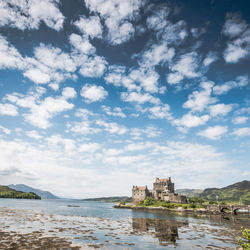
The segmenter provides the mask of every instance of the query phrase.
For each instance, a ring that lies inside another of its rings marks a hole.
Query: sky
[[[250,178],[250,88],[249,79],[250,69],[250,2],[243,0],[200,1],[196,0],[154,1],[132,0],[0,0],[0,184],[4,185],[21,183],[52,192],[58,196],[80,198],[125,195],[131,195],[132,185],[147,185],[150,189],[156,177],[165,178],[171,176],[176,188],[195,188],[222,187]]]

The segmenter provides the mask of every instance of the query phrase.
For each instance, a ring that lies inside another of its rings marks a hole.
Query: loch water
[[[241,227],[250,227],[250,219],[248,214],[235,216],[230,214],[216,215],[191,215],[160,211],[155,212],[135,211],[128,209],[117,209],[112,207],[115,203],[109,203],[66,199],[44,200],[28,200],[6,199],[0,199],[0,208],[17,211],[15,220],[11,216],[4,218],[4,212],[0,218],[0,230],[6,230],[4,229],[19,231],[23,233],[28,233],[33,230],[39,230],[42,226],[44,231],[56,233],[54,229],[56,223],[57,228],[62,227],[65,229],[63,234],[57,233],[58,236],[71,239],[74,243],[86,246],[89,244],[98,244],[104,249],[237,249],[236,239],[239,234]],[[54,223],[47,219],[46,223],[38,220],[27,222],[28,214],[43,214],[41,220],[45,216],[53,216]],[[79,232],[81,232],[81,226],[91,231],[91,237],[79,237],[80,233],[73,233],[73,229],[76,224]]]

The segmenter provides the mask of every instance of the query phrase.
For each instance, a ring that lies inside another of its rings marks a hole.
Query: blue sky
[[[113,0],[55,0],[27,1],[5,0],[0,3],[0,184],[22,183],[51,191],[58,195],[77,198],[118,195],[130,195],[132,185],[151,185],[155,178],[171,176],[177,188],[194,188],[221,187],[249,178],[250,126],[249,74],[250,44],[250,18],[248,1],[171,1]]]

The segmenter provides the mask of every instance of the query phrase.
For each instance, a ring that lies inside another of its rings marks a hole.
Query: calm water
[[[65,230],[66,233],[59,235],[71,238],[75,243],[79,243],[86,246],[87,243],[100,243],[103,249],[236,249],[235,240],[241,226],[250,227],[250,219],[248,215],[230,216],[232,215],[218,216],[205,216],[183,215],[165,212],[149,212],[135,211],[128,209],[118,209],[112,208],[113,203],[93,202],[66,199],[50,200],[28,200],[0,199],[0,207],[2,207],[36,214],[41,213],[47,215],[54,215],[53,223],[46,222],[46,224],[42,221],[40,225],[31,221],[29,225],[25,221],[25,216],[21,219],[14,221],[11,217],[3,218],[1,224],[14,230],[18,227],[24,231],[30,229],[38,229],[43,226],[49,232],[48,228],[52,229],[55,224],[59,227],[61,222],[63,226],[73,230],[71,225],[78,225],[79,231],[82,224],[90,230],[95,237],[89,238],[82,238],[76,235],[77,233]],[[22,213],[16,217],[22,217]],[[131,243],[130,245],[123,245]]]

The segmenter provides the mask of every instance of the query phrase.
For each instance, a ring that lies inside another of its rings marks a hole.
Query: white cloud
[[[198,68],[197,54],[194,52],[193,52],[186,54],[181,56],[181,57],[177,63],[175,65],[171,66],[171,70],[173,71],[177,71],[178,72],[184,76],[189,77],[187,78],[192,78],[200,76],[201,75],[197,72],[196,71]]]
[[[87,34],[85,35],[92,37],[90,38],[98,37],[96,38],[101,38],[102,34],[102,26],[100,22],[100,18],[97,16],[91,16],[88,18],[81,16],[79,20],[74,23],[83,34]]]
[[[168,81],[173,84],[173,83],[177,83],[177,82],[182,80],[185,77],[189,78],[193,78],[201,76],[201,73],[198,71],[199,67],[199,61],[198,54],[195,52],[191,52],[181,56],[178,60],[178,61],[171,65],[170,64],[170,68],[172,72],[172,75],[171,72],[169,77],[168,75]]]
[[[249,51],[245,48],[243,48],[237,45],[232,44],[228,44],[228,46],[224,53],[224,58],[226,62],[231,63],[237,63],[240,59],[244,58],[249,55]],[[243,41],[240,41],[240,43],[243,43]]]
[[[39,0],[41,1],[31,0],[27,1],[21,0],[19,1],[13,0],[0,1],[0,26],[8,26],[16,28],[23,30],[28,29],[38,29],[40,25],[41,21],[42,21],[49,27],[58,31],[63,28],[64,17],[60,11],[57,5],[58,1],[48,0]]]
[[[130,131],[130,135],[133,140],[140,140],[144,139],[145,135],[148,138],[155,138],[160,136],[161,134],[162,136],[162,130],[160,128],[155,126],[150,125],[144,128],[131,128]]]
[[[226,134],[228,130],[227,127],[228,126],[212,126],[214,127],[209,127],[202,131],[198,132],[198,136],[199,135],[203,137],[205,137],[212,140],[216,140],[220,139],[222,135]]]
[[[153,119],[171,119],[170,108],[168,104],[163,104],[165,105],[159,105],[148,108],[148,113],[149,111],[150,115],[149,117]]]
[[[142,160],[145,160],[145,156],[141,155],[137,155],[135,156],[123,156],[107,157],[104,158],[103,162],[107,164],[111,164],[115,166],[127,165],[131,165],[142,162]]]
[[[32,81],[36,83],[41,84],[50,82],[51,79],[49,74],[43,72],[39,69],[35,68],[31,69],[29,69],[25,71],[23,75],[28,78]]]
[[[47,85],[49,86],[49,87],[55,91],[58,91],[59,89],[59,84],[57,83],[52,83]]]
[[[16,116],[18,115],[18,111],[17,107],[12,104],[6,103],[4,104],[0,103],[0,115]]]
[[[167,24],[164,29],[159,31],[158,33],[158,37],[160,34],[160,37],[169,44],[179,45],[182,41],[183,42],[188,35],[188,33],[186,29],[186,25],[185,21],[181,20],[174,24],[170,23],[172,22],[167,22]]]
[[[141,57],[141,64],[146,67],[153,67],[160,64],[162,65],[166,63],[167,62],[171,62],[171,61],[175,54],[175,49],[173,48],[169,48],[166,43],[163,43],[163,42],[159,44],[153,44],[149,49],[144,52],[143,53]]]
[[[95,53],[96,51],[95,47],[92,45],[86,37],[83,37],[77,34],[74,34],[74,33],[70,35],[69,38],[70,43],[73,45],[76,50],[82,54],[86,55],[90,55]],[[84,59],[85,59],[83,55],[81,55],[81,60]]]
[[[236,77],[237,78],[233,81],[229,81],[223,84],[214,86],[213,89],[214,94],[220,95],[226,93],[232,89],[234,88],[238,88],[245,87],[247,84],[248,86],[249,80],[248,75],[243,75]]]
[[[0,69],[4,69],[8,68],[13,69],[21,69],[24,67],[24,63],[23,59],[21,55],[17,50],[16,48],[9,44],[5,37],[4,37],[0,35]],[[1,13],[0,15],[1,17]]]
[[[241,128],[235,129],[234,130],[232,134],[237,136],[239,137],[250,136],[250,127],[245,127]]]
[[[106,82],[112,84],[117,87],[121,86],[127,88],[129,92],[130,91],[135,91],[135,90],[139,92],[143,89],[148,92],[152,93],[156,93],[158,92],[162,94],[166,91],[166,87],[164,86],[160,87],[158,83],[159,77],[160,77],[158,73],[152,68],[142,67],[137,68],[130,71],[129,74],[126,74],[126,67],[114,65],[109,67],[109,71],[107,75],[105,77]]]
[[[145,143],[144,142],[140,143],[132,143],[128,144],[125,148],[126,151],[139,151],[143,150],[147,148],[149,148],[153,146],[153,144],[148,142],[149,143]]]
[[[31,107],[36,105],[36,103],[43,94],[45,94],[46,90],[45,88],[39,86],[32,90],[28,91],[27,95],[25,95],[17,93],[7,94],[4,99],[16,104],[18,106],[25,108],[31,108]]]
[[[176,73],[172,73],[168,74],[167,79],[168,83],[170,84],[174,84],[178,83],[184,79],[184,76],[181,74],[177,72]]]
[[[110,31],[107,37],[111,44],[116,45],[121,44],[129,40],[133,35],[135,31],[134,27],[133,26],[130,22],[125,22],[119,26],[116,26],[117,24],[115,20],[113,19],[108,19],[107,21],[106,19],[106,24],[110,29]]]
[[[102,57],[98,56],[93,56],[95,57],[90,57],[82,64],[80,69],[79,72],[82,75],[86,77],[93,77],[97,78],[102,76],[104,73],[106,69],[107,64],[106,60]]]
[[[77,69],[79,61],[74,53],[72,54],[63,52],[60,48],[49,45],[41,44],[34,48],[34,57],[22,57],[15,47],[9,44],[5,38],[0,35],[0,69],[18,69],[22,71],[24,76],[28,78],[32,81],[38,84],[46,84],[44,83],[56,84],[68,78],[76,79],[76,75],[74,73]]]
[[[81,95],[86,103],[90,103],[104,100],[108,95],[108,93],[102,86],[86,84],[82,87],[81,91]]]
[[[243,107],[239,109],[236,111],[236,114],[239,114],[237,115],[246,113],[250,114],[250,107]]]
[[[217,105],[213,105],[209,106],[210,115],[213,117],[215,117],[219,115],[223,115],[223,116],[227,114],[232,110],[233,106],[234,105],[228,104],[229,105],[223,104],[215,104]]]
[[[146,21],[147,27],[156,31],[156,35],[158,40],[160,41],[160,40],[164,41],[168,44],[170,44],[179,45],[188,35],[188,33],[186,29],[186,23],[182,20],[181,20],[174,24],[172,23],[168,20],[168,16],[171,10],[169,6],[165,7],[161,6],[161,9],[157,9],[155,10],[153,15],[148,17]]]
[[[104,112],[108,115],[117,117],[126,118],[126,114],[123,113],[121,108],[119,107],[112,108],[114,109],[112,111],[111,108],[107,106],[103,105],[102,104],[102,108]]]
[[[129,76],[132,80],[137,82],[141,84],[139,85],[146,91],[153,93],[159,92],[158,82],[159,76],[159,74],[155,71],[151,69],[139,68],[141,69],[133,70],[131,71],[129,75]]]
[[[75,98],[77,94],[74,88],[69,87],[65,87],[62,92],[62,96],[66,98],[65,99],[71,98]]]
[[[83,143],[57,135],[52,135],[46,140],[29,143],[25,141],[11,141],[0,139],[0,156],[1,160],[0,171],[0,175],[5,174],[3,181],[4,186],[10,183],[26,183],[31,186],[35,186],[41,189],[48,189],[57,195],[78,198],[88,198],[82,194],[82,190],[94,197],[121,195],[131,195],[131,185],[151,184],[154,180],[156,172],[161,176],[171,176],[175,183],[182,187],[187,187],[191,188],[190,183],[195,184],[195,188],[204,188],[208,186],[217,186],[233,169],[229,167],[224,155],[217,151],[214,146],[195,143],[189,143],[182,141],[171,141],[159,143],[144,142],[132,145],[130,143],[122,148],[111,148],[107,145],[100,145],[103,153],[97,153],[100,149],[96,142],[91,142]],[[105,167],[105,174],[103,168],[95,167],[101,165]],[[134,151],[131,149],[140,150],[140,154]],[[82,152],[76,150],[82,146]],[[110,168],[111,164],[118,168]],[[186,170],[186,176],[182,176]],[[85,181],[81,181],[84,175]],[[97,181],[100,185],[94,185]],[[55,179],[59,180],[55,183]]]
[[[68,123],[67,126],[69,130],[70,131],[76,134],[87,135],[100,133],[98,132],[102,131],[98,128],[92,126],[90,121],[89,121],[85,119],[86,120],[84,120],[80,122],[73,122],[72,124]]]
[[[40,62],[47,66],[56,70],[60,70],[69,72],[73,72],[76,70],[76,66],[69,54],[63,52],[60,48],[51,46],[49,45],[40,44],[40,46],[35,48],[34,53],[36,59]]]
[[[177,119],[173,120],[173,124],[178,126],[179,127],[184,127],[188,128],[195,127],[203,125],[208,121],[210,117],[207,115],[199,116],[193,115],[189,113],[184,115],[183,115],[181,119]]]
[[[96,123],[99,126],[104,127],[104,130],[111,134],[116,134],[121,135],[126,133],[127,132],[127,128],[125,126],[121,125],[118,124],[114,122],[110,122],[110,123],[100,120],[97,120]]]
[[[136,103],[143,104],[147,102],[154,104],[158,104],[160,103],[160,99],[151,95],[147,93],[143,94],[143,93],[132,92],[126,93],[128,92],[122,92],[121,95],[121,99],[126,102],[134,102]]]
[[[248,118],[247,116],[238,116],[234,118],[233,117],[232,123],[237,124],[243,124],[247,122]]]
[[[25,60],[26,66],[25,66],[23,75],[38,84],[45,83],[49,83],[53,80],[53,83],[58,83],[65,80],[67,78],[76,78],[73,74],[77,69],[77,65],[73,59],[70,54],[63,52],[60,48],[51,46],[51,45],[40,44],[39,46],[34,48],[34,57],[26,57]]]
[[[18,69],[23,71],[23,75],[28,78],[32,81],[38,84],[46,84],[44,83],[56,84],[68,78],[77,78],[74,74],[78,66],[78,62],[68,53],[63,52],[60,48],[49,45],[41,44],[34,48],[34,57],[22,57],[20,53],[14,47],[10,45],[4,37],[0,36],[0,69]]]
[[[146,127],[144,131],[144,135],[145,133],[146,137],[151,138],[160,137],[158,136],[162,135],[162,130],[159,128],[155,126],[150,125]]]
[[[187,108],[192,110],[193,111],[198,111],[200,112],[204,110],[208,105],[216,102],[218,100],[215,98],[211,97],[212,88],[214,85],[214,83],[212,82],[203,82],[200,84],[201,90],[202,91],[195,91],[188,97],[188,101],[186,101],[183,105],[184,108]]]
[[[105,155],[110,156],[116,156],[121,154],[124,153],[124,150],[112,148],[108,149],[104,149],[103,151]]]
[[[205,58],[203,62],[204,66],[207,67],[211,64],[217,60],[218,60],[218,57],[216,53],[214,52],[209,52]]]
[[[26,134],[27,136],[32,138],[38,140],[44,137],[40,135],[37,131],[33,130],[29,131],[27,131]]]
[[[3,133],[8,135],[11,134],[11,130],[5,127],[0,125],[0,131],[4,132]]]
[[[26,121],[30,123],[34,126],[44,129],[46,129],[52,125],[50,121],[55,115],[61,112],[72,109],[74,106],[73,104],[68,102],[64,97],[54,97],[56,98],[51,97],[47,97],[42,101],[38,104],[32,107],[31,108],[30,113],[24,114],[24,117]]]
[[[79,117],[84,120],[89,120],[87,119],[91,116],[94,116],[94,113],[93,112],[86,109],[80,108],[81,109],[77,109],[75,113],[75,116],[78,117]]]
[[[245,21],[241,19],[239,15],[235,15],[229,14],[228,13],[226,21],[224,25],[223,30],[224,35],[228,36],[231,38],[237,37],[239,35],[244,31],[247,29],[247,25]]]
[[[100,144],[96,143],[86,143],[84,144],[80,144],[78,148],[78,152],[85,153],[93,153],[100,149]]]
[[[224,58],[227,63],[236,63],[240,60],[249,57],[250,53],[250,29],[248,24],[243,20],[242,20],[238,14],[229,14],[224,25],[223,30],[224,35],[230,38],[230,41],[227,42],[227,47],[225,51],[224,52]]]
[[[159,10],[155,13],[147,18],[146,23],[148,28],[151,29],[158,30],[162,30],[166,26],[168,22],[167,23],[167,18],[169,14],[170,10],[169,8],[164,8],[160,10]]]
[[[117,86],[122,86],[122,82],[124,78],[124,73],[125,75],[126,68],[123,66],[111,65],[113,66],[109,66],[108,74],[106,75],[104,79],[105,79],[107,83],[112,83],[114,86],[119,87]]]
[[[30,91],[26,96],[20,94],[14,93],[6,96],[6,99],[12,102],[21,107],[30,109],[28,113],[23,112],[24,119],[31,124],[39,128],[46,129],[52,125],[50,121],[55,115],[64,111],[72,109],[74,106],[74,104],[68,102],[67,99],[74,97],[75,93],[73,89],[69,87],[64,88],[62,92],[64,94],[61,96],[51,97],[47,97],[41,101],[41,96],[45,93],[45,89],[41,87],[37,87],[34,91]]]
[[[108,29],[107,40],[108,38],[109,43],[113,45],[117,45],[125,42],[129,40],[133,36],[135,29],[129,21],[133,19],[137,14],[140,8],[143,4],[143,1],[139,0],[130,0],[126,1],[114,0],[86,0],[85,2],[87,7],[93,12],[101,14],[99,15],[103,18]]]
[[[65,138],[59,134],[56,134],[46,138],[47,144],[48,142],[48,147],[50,147],[52,149],[57,149],[61,150],[65,152],[69,152],[67,153],[69,156],[73,156],[73,158],[75,154],[76,156],[76,142],[72,139]]]

